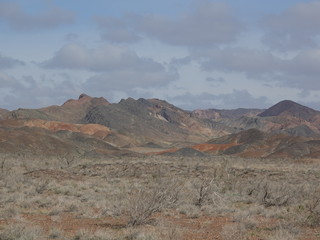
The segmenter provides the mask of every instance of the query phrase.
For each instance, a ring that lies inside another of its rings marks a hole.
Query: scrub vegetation
[[[26,156],[7,157],[2,154],[0,190],[0,240],[19,239],[87,239],[120,239],[219,239],[223,240],[234,239],[256,239],[275,240],[298,239],[318,239],[320,227],[320,169],[317,162],[295,162],[287,160],[246,159],[227,157],[183,157],[155,156],[135,158],[131,157],[123,157],[89,160],[84,158],[69,162],[62,158],[30,158]]]

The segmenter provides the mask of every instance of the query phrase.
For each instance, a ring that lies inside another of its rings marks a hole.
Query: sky
[[[76,99],[82,92],[94,97],[104,97],[110,102],[117,102],[124,98],[160,98],[186,110],[216,108],[220,109],[249,108],[267,108],[281,100],[290,99],[320,111],[320,1],[274,0],[265,1],[247,0],[226,0],[222,1],[200,0],[164,0],[160,1],[142,0],[120,0],[116,1],[102,0],[0,0],[0,107],[11,110],[19,108],[38,108],[50,105],[60,105],[69,99]]]

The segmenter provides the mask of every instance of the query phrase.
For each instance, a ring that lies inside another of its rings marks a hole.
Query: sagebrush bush
[[[241,223],[232,223],[234,224],[229,224],[224,226],[222,230],[222,236],[223,240],[244,240],[246,235],[246,231],[245,226]]]
[[[288,229],[282,228],[278,228],[280,229],[275,230],[272,234],[267,237],[267,240],[293,240],[297,239],[297,234],[293,233]]]
[[[126,206],[125,206],[124,211],[129,217],[128,226],[134,226],[141,225],[147,223],[151,215],[164,209],[165,208],[172,207],[177,202],[179,197],[179,193],[181,189],[181,185],[176,183],[160,182],[159,185],[147,186],[137,189],[130,194],[127,198]]]
[[[0,232],[0,239],[3,240],[38,240],[43,238],[43,234],[42,230],[38,227],[30,226],[23,224],[16,224],[8,226],[1,234]]]

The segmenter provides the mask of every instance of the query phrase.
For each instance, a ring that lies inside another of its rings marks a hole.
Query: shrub
[[[233,224],[229,224],[223,227],[222,232],[222,236],[223,240],[236,240],[234,239],[240,240],[244,240],[245,238],[246,230],[243,224],[239,223],[235,223]]]
[[[273,234],[268,237],[267,240],[293,240],[297,239],[296,234],[292,233],[290,230],[282,228],[281,228],[277,229],[277,230],[273,232]]]
[[[161,182],[158,186],[153,186],[150,188],[137,189],[134,193],[128,196],[126,205],[124,210],[129,216],[128,226],[135,226],[144,224],[148,222],[151,215],[162,210],[162,209],[173,206],[177,202],[179,193],[181,189],[181,185],[179,184]]]
[[[15,224],[17,225],[12,225],[7,228],[1,233],[0,234],[0,240],[34,240],[41,239],[42,233],[41,229],[37,227],[32,227],[22,224]]]
[[[204,203],[209,200],[209,197],[212,192],[212,187],[213,179],[203,179],[199,182],[194,184],[197,192],[197,196],[195,201],[195,205],[201,208]]]
[[[303,225],[311,227],[316,227],[320,225],[320,190],[316,190],[310,194],[305,202],[295,207],[291,213],[289,214],[290,220],[290,221],[296,225]]]

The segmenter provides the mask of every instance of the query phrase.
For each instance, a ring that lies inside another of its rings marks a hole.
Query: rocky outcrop
[[[289,100],[285,100],[276,104],[258,115],[258,116],[263,117],[270,117],[279,116],[283,115],[290,116],[306,120],[310,120],[315,116],[320,114],[320,112],[316,111],[312,109]]]
[[[0,108],[0,120],[4,119],[6,115],[9,111],[5,109]]]
[[[79,123],[88,112],[93,108],[99,106],[109,105],[110,103],[105,99],[101,97],[100,98],[96,98],[83,94],[81,94],[77,100],[71,99],[66,102],[60,106],[56,106],[56,105],[38,109],[21,109],[15,110],[6,114],[5,118],[10,119],[39,119],[51,121],[58,121],[70,123]]]
[[[91,109],[81,122],[86,123],[94,123],[103,125],[136,139],[142,144],[152,141],[158,144],[179,143],[187,144],[202,141],[214,136],[219,136],[218,131],[210,127],[207,122],[198,118],[191,116],[189,112],[180,109],[164,101],[156,99],[140,99],[136,100],[129,98],[125,100],[121,100],[118,104],[112,104],[105,106],[99,106]]]

